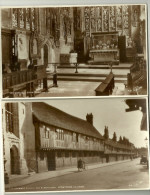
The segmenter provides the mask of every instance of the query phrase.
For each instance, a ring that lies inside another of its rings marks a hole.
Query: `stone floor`
[[[36,97],[58,97],[75,96],[95,96],[95,91],[94,91],[100,83],[101,82],[92,82],[70,81],[58,81],[58,87],[55,87],[49,88],[48,92],[43,92],[39,94],[36,95]],[[48,84],[49,86],[52,82],[53,81],[48,81]]]
[[[42,92],[38,94],[36,94],[36,97],[64,97],[69,96],[67,97],[78,96],[95,96],[95,89],[97,88],[100,83],[101,82],[90,82],[72,81],[58,81],[58,87],[50,87],[48,90],[48,92]],[[120,96],[125,95],[125,87],[123,83],[116,83],[115,86],[114,90],[112,95],[116,95]],[[51,86],[52,86],[52,81],[48,81],[48,85]]]
[[[53,80],[53,77],[51,73],[47,69],[48,81],[48,85],[49,87],[48,92],[42,92],[38,94],[37,92],[36,97],[60,97],[81,96],[95,96],[95,89],[100,85],[102,81],[104,81],[106,77],[110,72],[111,71],[110,66],[104,65],[106,66],[100,65],[90,65],[80,64],[78,67],[78,73],[75,73],[75,66],[71,65],[69,66],[65,65],[61,66],[58,66],[57,71],[58,87],[52,87],[53,83],[52,78]],[[127,75],[130,71],[130,68],[132,64],[118,64],[120,65],[113,66],[112,71],[115,76],[115,87],[112,95],[119,95],[119,96],[127,94],[124,83],[127,79]]]

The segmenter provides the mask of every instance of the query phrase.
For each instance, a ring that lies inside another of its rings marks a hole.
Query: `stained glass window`
[[[117,30],[122,30],[122,6],[116,6],[116,14],[117,26]]]
[[[35,26],[35,8],[31,8],[31,19],[32,29],[34,32]]]
[[[97,31],[100,31],[101,33],[102,29],[102,11],[101,7],[97,7],[96,11],[97,13]]]
[[[89,36],[90,34],[90,7],[85,7],[84,13],[85,17],[85,26],[86,36]]]
[[[116,7],[112,6],[111,5],[110,10],[109,16],[110,14],[109,19],[110,17],[110,24],[109,22],[110,25],[110,29],[108,30],[113,31],[117,30],[116,29],[116,21],[115,8]]]
[[[123,10],[123,17],[122,15],[123,19],[123,30],[124,28],[123,32],[124,30],[124,35],[127,35],[128,37],[129,33],[129,6],[125,5],[126,6],[123,6],[122,10],[123,8],[122,12]]]
[[[24,9],[23,8],[19,8],[18,12],[19,10],[19,22],[20,28],[24,28],[25,26],[25,16]]]
[[[19,28],[23,29],[30,30],[34,31],[35,30],[37,26],[36,19],[37,19],[36,16],[36,9],[34,8],[13,8],[12,11],[12,27]]]
[[[17,27],[18,25],[18,9],[15,9],[15,7],[12,11],[12,25],[13,27]]]
[[[122,6],[102,6],[90,7],[86,7],[85,6],[84,11],[85,29],[86,35],[90,35],[90,33],[95,32],[108,32],[119,31],[123,33],[124,35],[128,35],[131,33],[129,32],[130,20],[131,20],[129,16],[130,8],[130,6],[124,5]],[[138,15],[136,10],[134,10],[133,19],[133,24],[135,25]]]
[[[30,9],[28,8],[26,8],[26,29],[29,30],[30,30],[30,22],[31,24],[30,15]]]
[[[109,7],[103,7],[103,13],[102,11],[103,15],[103,31],[109,31]]]

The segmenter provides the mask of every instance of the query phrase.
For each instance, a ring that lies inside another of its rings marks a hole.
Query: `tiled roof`
[[[32,104],[33,114],[38,120],[47,124],[50,125],[54,126],[58,128],[64,129],[78,133],[80,133],[89,136],[101,139],[105,139],[103,137],[98,131],[95,127],[86,121],[82,119],[76,117],[66,113],[52,106],[45,103],[39,102],[33,102]]]
[[[113,147],[123,149],[132,149],[132,147],[122,144],[118,143],[119,142],[115,142],[111,139],[107,139],[109,140],[105,140],[105,144],[106,144]]]

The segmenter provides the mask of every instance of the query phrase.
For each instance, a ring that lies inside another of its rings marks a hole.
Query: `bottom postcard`
[[[143,98],[120,98],[110,99],[104,98],[84,99],[61,99],[32,102],[27,101],[21,102],[3,102],[2,105],[3,149],[5,192],[42,192],[67,191],[122,190],[149,189],[149,166],[148,147],[149,135],[147,109],[147,99]]]

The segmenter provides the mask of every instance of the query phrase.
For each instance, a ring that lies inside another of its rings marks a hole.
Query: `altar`
[[[118,32],[105,32],[101,33],[92,33],[91,40],[91,47],[89,53],[90,58],[92,59],[93,63],[100,63],[107,64],[112,61],[116,61],[116,64],[120,63],[119,62],[119,56],[118,39]]]

